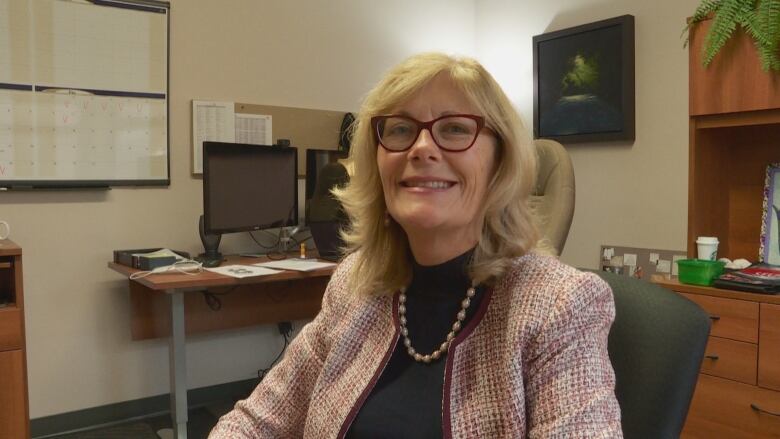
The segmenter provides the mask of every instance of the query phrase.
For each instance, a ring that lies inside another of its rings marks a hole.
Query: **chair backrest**
[[[616,394],[621,410],[623,432],[626,439],[641,438],[678,438],[683,427],[696,384],[710,329],[709,315],[696,304],[680,295],[645,281],[605,272],[595,272],[609,283],[613,291],[616,309],[616,317],[609,335],[608,346],[609,354],[616,376]]]
[[[537,139],[535,142],[539,161],[537,181],[531,199],[531,205],[537,215],[542,234],[542,239],[546,240],[545,244],[560,255],[564,247],[569,231],[574,213],[575,201],[575,182],[573,166],[570,157],[562,145],[555,141],[544,139]]]

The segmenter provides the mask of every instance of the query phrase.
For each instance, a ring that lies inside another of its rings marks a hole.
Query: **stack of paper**
[[[335,267],[336,263],[319,261],[311,259],[289,259],[259,263],[252,265],[259,267],[284,270],[301,271],[306,272],[333,266]]]
[[[240,278],[276,274],[282,271],[249,265],[228,265],[214,268],[206,268],[206,270],[220,274],[237,278]]]

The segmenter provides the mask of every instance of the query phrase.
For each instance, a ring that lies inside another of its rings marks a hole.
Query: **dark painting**
[[[616,18],[534,37],[535,121],[534,125],[536,137],[553,139],[565,142],[630,139],[634,137],[633,42],[633,16],[624,16]],[[631,51],[626,50],[629,39]]]

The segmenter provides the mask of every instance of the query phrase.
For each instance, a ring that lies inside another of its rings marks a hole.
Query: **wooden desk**
[[[712,317],[712,327],[699,378],[681,438],[767,439],[780,437],[780,296],[761,294],[682,284],[675,280],[653,277],[652,282],[672,290],[697,303]]]
[[[131,332],[134,340],[162,337],[169,337],[169,361],[171,392],[171,412],[175,439],[187,438],[187,400],[185,340],[187,334],[314,317],[320,308],[322,296],[334,267],[330,267],[309,272],[286,271],[278,274],[238,279],[206,271],[192,275],[177,273],[156,274],[129,281],[131,300]],[[261,258],[230,257],[222,265],[260,263],[268,260]],[[108,267],[127,276],[139,270],[111,262]],[[209,307],[205,299],[205,293],[213,294],[221,303],[221,307],[216,310]]]

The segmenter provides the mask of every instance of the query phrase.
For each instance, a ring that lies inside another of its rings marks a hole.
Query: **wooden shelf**
[[[695,256],[696,248],[695,241],[698,236],[717,236],[720,241],[718,255],[732,259],[743,258],[753,261],[758,259],[763,211],[763,189],[767,164],[780,162],[780,147],[776,139],[780,139],[780,123],[767,125],[730,126],[713,129],[695,129],[696,118],[692,118],[691,127],[689,161],[689,193],[688,256]]]
[[[5,240],[0,240],[0,256],[15,256],[21,254],[21,248],[12,241],[7,239]]]
[[[695,129],[707,129],[763,125],[780,124],[780,109],[763,110],[735,113],[716,114],[692,116],[691,119]]]

